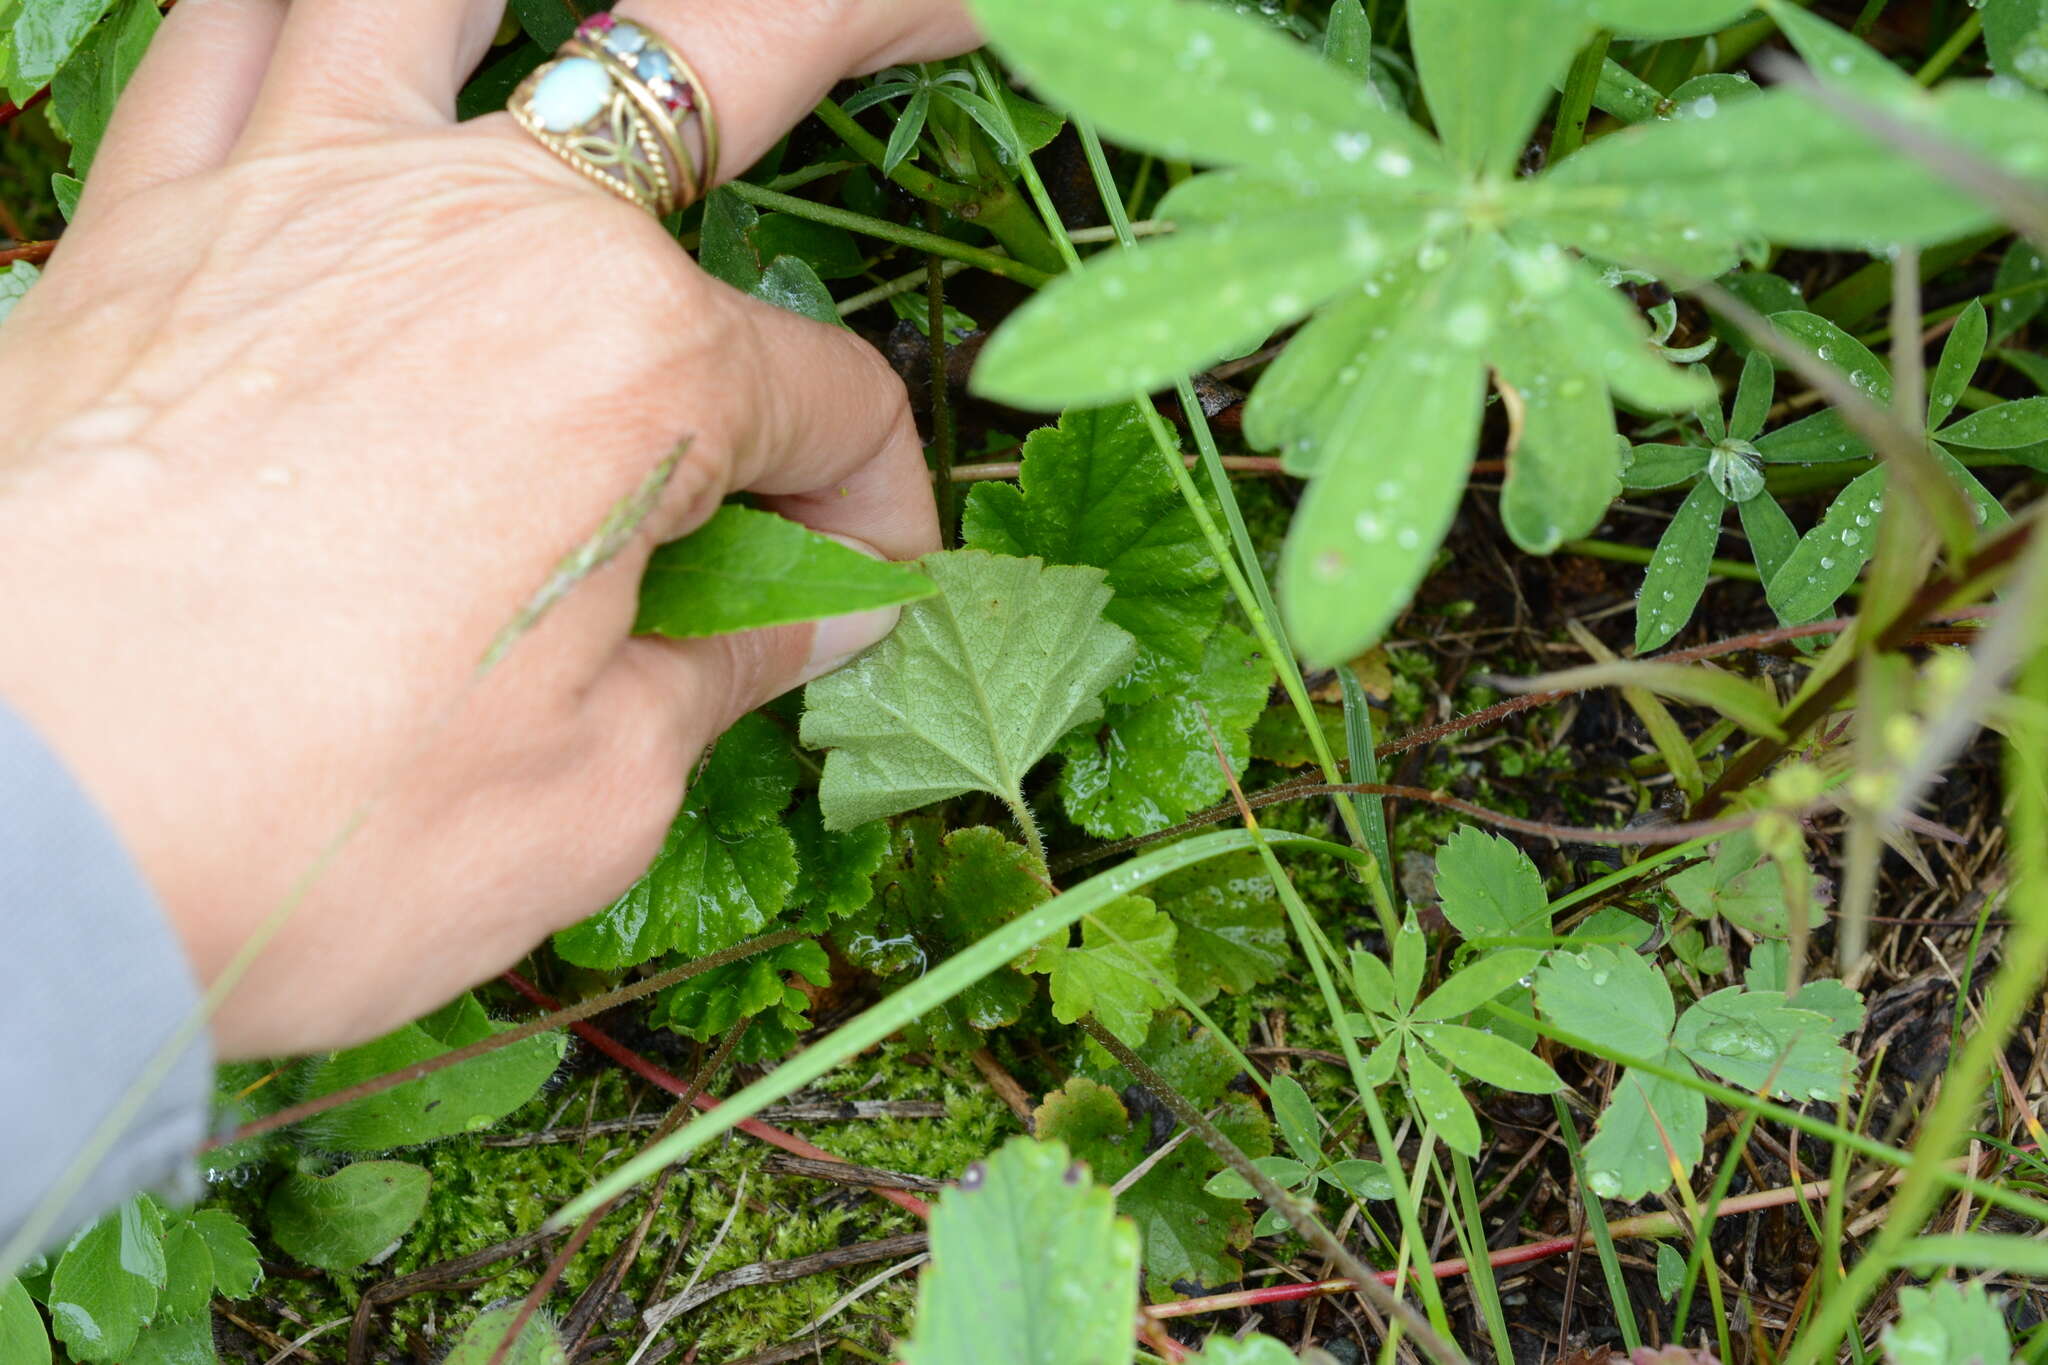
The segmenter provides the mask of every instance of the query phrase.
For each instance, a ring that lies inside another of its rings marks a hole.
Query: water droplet
[[[1841,533],[1841,541],[1844,546],[1855,546],[1860,540],[1860,533],[1854,529],[1845,528]]]
[[[1484,305],[1475,301],[1467,301],[1452,311],[1445,320],[1445,332],[1452,340],[1466,347],[1479,347],[1491,334],[1493,325],[1490,312]]]
[[[1835,562],[1833,558],[1826,556],[1822,556],[1819,560],[1819,567],[1824,570],[1828,570],[1834,568]]]
[[[1369,511],[1358,513],[1353,526],[1359,538],[1369,542],[1376,542],[1384,537],[1386,530],[1384,522],[1375,514]]]
[[[1614,1198],[1618,1196],[1622,1187],[1618,1172],[1603,1169],[1589,1173],[1588,1184],[1595,1194],[1602,1198]]]
[[[1361,159],[1372,146],[1371,137],[1361,132],[1345,131],[1334,135],[1332,139],[1332,148],[1340,159],[1347,162],[1355,162]]]
[[[1261,106],[1254,106],[1248,111],[1247,118],[1251,130],[1257,133],[1265,133],[1271,131],[1275,125],[1273,113]]]
[[[1374,164],[1379,171],[1391,177],[1400,178],[1408,176],[1415,166],[1411,158],[1399,150],[1390,148],[1382,151],[1375,159]]]

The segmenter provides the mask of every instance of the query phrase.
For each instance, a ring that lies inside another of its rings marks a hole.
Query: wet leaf
[[[1411,1015],[1418,1020],[1451,1020],[1472,1013],[1522,983],[1541,962],[1544,953],[1535,949],[1493,949],[1444,981],[1415,1007]]]
[[[1719,915],[1740,928],[1769,937],[1784,938],[1790,931],[1783,881],[1774,865],[1761,858],[1754,839],[1747,831],[1739,831],[1721,840],[1712,859],[1672,876],[1666,885],[1673,897],[1691,915],[1704,919]]]
[[[1027,963],[1030,972],[1048,975],[1055,1017],[1068,1025],[1088,1015],[1133,1048],[1144,1041],[1154,1014],[1170,1002],[1163,984],[1175,982],[1174,946],[1178,930],[1148,898],[1133,896],[1117,900],[1082,920],[1080,945],[1043,944]]]
[[[836,924],[830,934],[835,948],[855,965],[880,977],[914,979],[1046,899],[1049,893],[1032,868],[1031,854],[992,828],[971,827],[947,831],[938,819],[920,817],[901,821],[895,829],[890,856],[873,876],[874,895],[867,905]],[[981,1031],[1016,1022],[1035,991],[1033,979],[1005,967],[978,981],[920,1024],[936,1045],[959,1050],[981,1046]]]
[[[746,716],[719,739],[695,780],[653,866],[610,907],[553,937],[555,951],[573,964],[613,972],[671,951],[694,959],[730,947],[765,930],[787,905],[798,876],[794,840],[778,817],[790,802],[798,772],[787,734],[764,714]]]
[[[1043,565],[1040,561],[960,551],[926,557],[923,564],[940,594],[908,606],[894,634],[841,669],[810,684],[801,731],[805,744],[828,749],[820,793],[827,828],[843,828],[972,791],[989,792],[1018,812],[1024,810],[1023,780],[1030,767],[1070,729],[1101,716],[1100,692],[1125,672],[1136,653],[1131,636],[1102,617],[1110,596],[1101,569]]]
[[[1853,1073],[1855,1060],[1837,1042],[1833,1023],[1827,1016],[1797,1008],[1776,993],[1753,995],[1738,987],[1730,987],[1700,999],[1679,1018],[1674,1038],[1678,1050],[1702,1068],[1744,1088],[1797,1102],[1840,1100]]]
[[[157,1310],[159,1297],[167,1282],[167,1267],[162,1242],[164,1227],[158,1204],[146,1195],[131,1199],[74,1236],[57,1260],[47,1297],[53,1335],[76,1361],[113,1363],[123,1360]]]
[[[1542,108],[1553,96],[1577,50],[1594,29],[1577,0],[1410,0],[1407,11],[1413,49],[1424,94],[1447,153],[1461,168],[1481,176],[1512,176]]]
[[[1476,1116],[1455,1080],[1421,1049],[1411,1046],[1404,1054],[1408,1088],[1418,1118],[1432,1126],[1447,1146],[1468,1156],[1477,1156],[1482,1139]]]
[[[1982,303],[1973,299],[1958,316],[1944,343],[1939,361],[1929,380],[1927,422],[1929,431],[1937,430],[1952,416],[1981,361],[1988,337],[1988,317]]]
[[[1181,988],[1198,1004],[1207,1004],[1220,991],[1238,995],[1279,977],[1293,957],[1274,885],[1256,855],[1246,854],[1217,858],[1162,879],[1151,889],[1151,897],[1179,928],[1175,954]]]
[[[1649,565],[1637,605],[1636,648],[1639,654],[1659,650],[1680,632],[1691,619],[1707,582],[1729,499],[1707,479],[1694,485],[1660,538]]]
[[[1677,1174],[1689,1172],[1700,1160],[1706,1123],[1706,1100],[1696,1090],[1625,1068],[1617,1078],[1611,1098],[1584,1153],[1589,1188],[1602,1199],[1633,1201],[1670,1187]],[[1674,1049],[1654,1054],[1666,1066],[1684,1066],[1682,1054]]]
[[[52,1357],[50,1341],[35,1303],[19,1279],[10,1277],[0,1283],[0,1358],[23,1365],[50,1365]]]
[[[1837,598],[1853,584],[1876,544],[1876,518],[1881,514],[1888,471],[1881,465],[1860,475],[1841,490],[1816,526],[1807,532],[1766,586],[1769,603],[1783,621],[1806,621],[1827,615]]]
[[[1091,1176],[1061,1142],[1016,1137],[940,1197],[931,1220],[930,1265],[920,1278],[915,1324],[901,1355],[906,1365],[952,1365],[969,1360],[995,1365],[1123,1365],[1131,1358],[1139,1250],[1136,1227],[1118,1214],[1099,1170]]]
[[[1938,433],[1942,444],[1970,449],[2011,450],[2048,440],[2048,397],[2034,397],[2004,402],[1969,414]]]
[[[1550,913],[1542,879],[1533,863],[1510,840],[1469,825],[1458,828],[1439,849],[1435,857],[1436,885],[1446,919],[1467,939],[1490,937],[1519,937],[1548,935],[1550,928]]]
[[[880,561],[772,513],[727,504],[689,536],[659,547],[650,558],[641,586],[635,632],[677,638],[704,637],[903,604],[932,594],[937,589],[915,568]]]
[[[1663,1054],[1676,1019],[1670,988],[1654,967],[1632,951],[1609,945],[1595,945],[1576,952],[1554,951],[1536,975],[1535,1000],[1543,1015],[1560,1029],[1630,1056],[1654,1058]]]
[[[495,1358],[499,1365],[567,1365],[567,1352],[550,1315],[543,1311],[534,1313],[521,1329],[518,1337],[502,1355],[498,1355],[501,1344],[521,1315],[523,1304],[514,1302],[483,1310],[473,1319],[444,1360],[441,1365],[490,1365]]]

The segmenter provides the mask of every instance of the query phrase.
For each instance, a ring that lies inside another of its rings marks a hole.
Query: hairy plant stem
[[[1264,1203],[1285,1218],[1295,1231],[1338,1266],[1360,1296],[1377,1310],[1400,1323],[1433,1358],[1446,1364],[1471,1365],[1465,1356],[1389,1288],[1381,1284],[1373,1272],[1292,1195],[1275,1183],[1224,1133],[1135,1052],[1089,1014],[1081,1019],[1080,1026],[1183,1124],[1197,1135],[1230,1169],[1252,1186]]]
[[[922,230],[735,180],[723,187],[750,204],[890,242],[917,251],[952,258],[1031,287],[1040,287],[1054,278],[1051,273],[1014,258]]]

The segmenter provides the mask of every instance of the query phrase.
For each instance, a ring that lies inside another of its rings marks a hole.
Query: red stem
[[[576,1022],[569,1027],[587,1043],[633,1073],[671,1094],[682,1096],[691,1094],[688,1083],[621,1043],[592,1023]],[[736,1125],[741,1132],[788,1152],[813,1159],[845,1164],[842,1159],[792,1134],[750,1118]],[[922,1219],[929,1219],[930,1205],[903,1191],[871,1186],[872,1192]],[[559,1009],[559,1004],[514,971],[506,971],[500,978],[543,1009]],[[701,1092],[692,1101],[698,1109],[707,1111],[717,1108],[719,1101]]]

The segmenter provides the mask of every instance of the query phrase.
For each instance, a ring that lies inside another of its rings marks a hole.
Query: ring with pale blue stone
[[[529,75],[514,92],[509,107],[516,120],[543,145],[598,184],[660,217],[699,198],[714,183],[718,146],[716,121],[701,82],[679,52],[643,26],[600,11],[586,19],[553,59]]]

